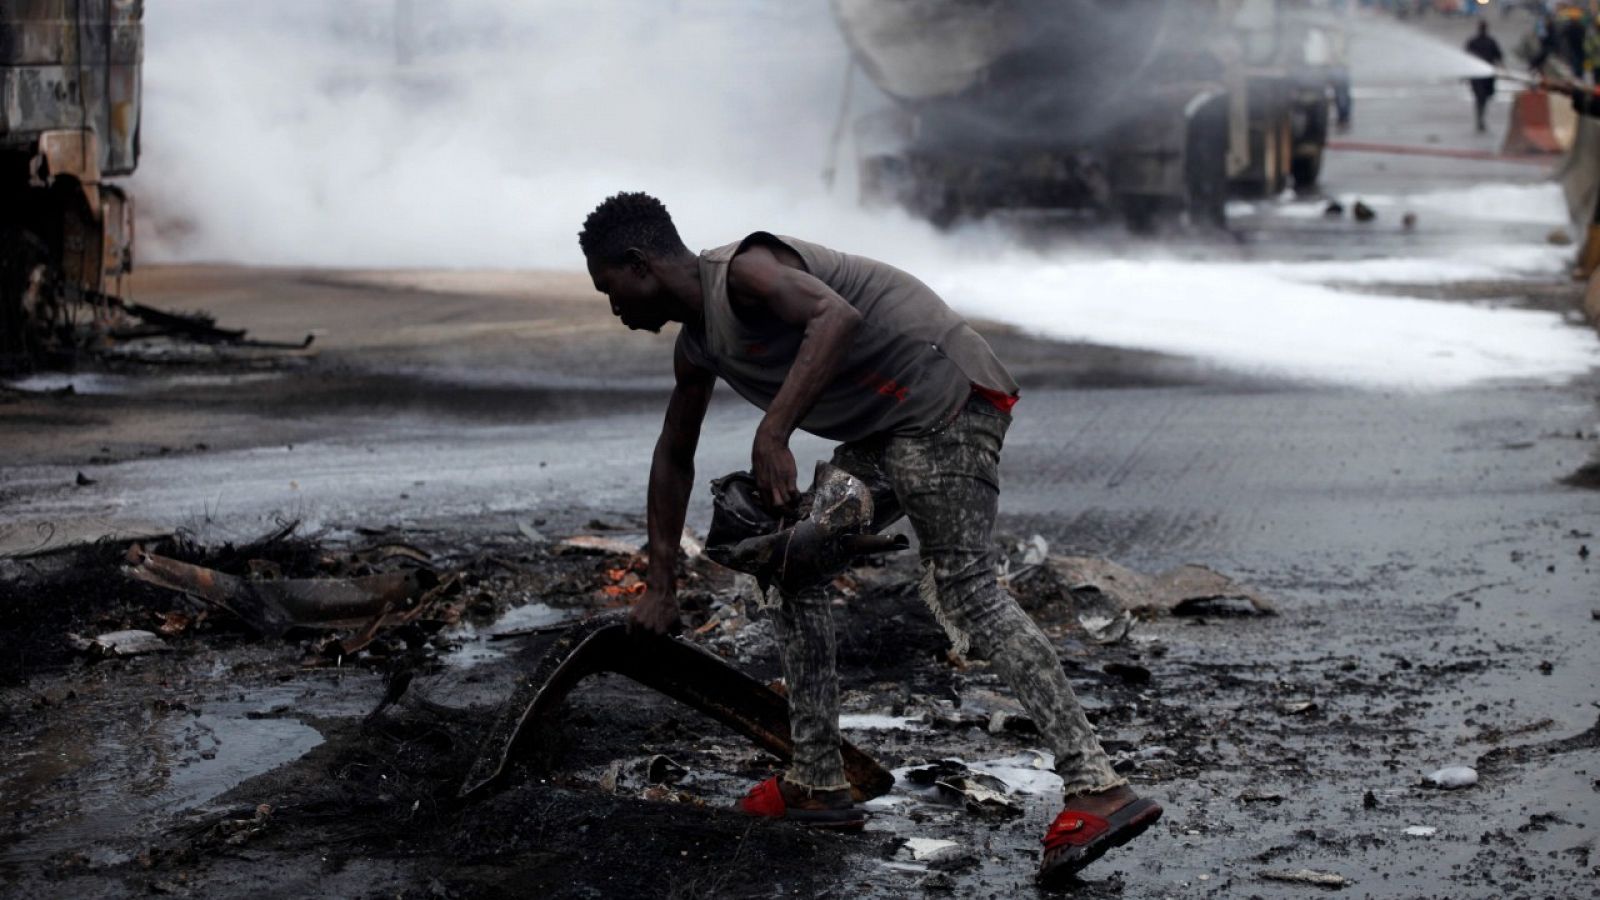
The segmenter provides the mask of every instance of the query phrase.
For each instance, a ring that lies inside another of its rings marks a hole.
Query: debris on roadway
[[[1479,779],[1478,773],[1474,768],[1466,766],[1450,766],[1433,771],[1423,776],[1422,784],[1429,787],[1445,790],[1455,790],[1473,786],[1477,784]]]
[[[1291,870],[1265,870],[1259,873],[1260,877],[1267,880],[1305,884],[1319,887],[1339,889],[1349,885],[1349,880],[1338,874],[1305,869]]]

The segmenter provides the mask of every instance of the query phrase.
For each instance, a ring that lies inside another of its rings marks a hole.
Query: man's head
[[[613,311],[629,328],[657,332],[681,306],[666,288],[659,275],[661,264],[692,256],[680,237],[665,206],[658,199],[641,192],[621,192],[606,199],[588,216],[578,237],[595,289],[608,296]]]
[[[1477,32],[1480,37],[1488,35],[1488,22],[1480,19],[1477,25]]]

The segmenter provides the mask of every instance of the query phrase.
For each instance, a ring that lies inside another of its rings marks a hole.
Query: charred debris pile
[[[21,698],[32,681],[55,683],[45,699],[81,678],[166,682],[205,670],[240,667],[254,679],[311,682],[334,668],[381,674],[323,684],[319,691],[364,691],[348,704],[366,714],[342,717],[291,708],[262,715],[309,718],[326,742],[298,761],[266,773],[161,837],[129,870],[133,879],[211,878],[215,862],[242,852],[395,857],[427,867],[448,857],[443,879],[459,887],[515,871],[472,862],[514,856],[556,882],[629,857],[645,828],[652,857],[679,863],[709,847],[742,846],[755,857],[713,866],[718,878],[738,868],[806,890],[817,873],[795,861],[791,871],[768,871],[761,858],[862,852],[820,837],[755,828],[716,808],[784,762],[788,733],[771,634],[755,580],[719,566],[689,534],[681,542],[683,633],[649,654],[621,642],[617,623],[644,583],[643,535],[596,520],[580,534],[552,539],[530,525],[480,537],[380,530],[308,536],[292,521],[254,540],[205,544],[192,535],[89,545],[0,563],[0,686]],[[852,758],[862,796],[880,796],[899,777],[913,797],[907,828],[926,830],[926,810],[1027,831],[1022,795],[992,773],[947,756],[1026,755],[1038,739],[1032,723],[978,660],[957,656],[920,597],[915,556],[907,553],[852,566],[835,579],[841,686],[852,728],[874,731]],[[1269,614],[1272,607],[1254,592],[1197,566],[1150,577],[1103,560],[1052,556],[1043,539],[1002,540],[1007,583],[1056,641],[1075,679],[1095,681],[1110,704],[1090,713],[1109,726],[1153,687],[1149,664],[1165,651],[1139,632],[1140,622],[1169,615],[1215,618]],[[978,854],[896,836],[883,852],[939,871],[975,866]],[[1107,741],[1120,769],[1149,777],[1189,766],[1181,752]],[[586,681],[583,696],[565,699],[580,678],[605,670],[629,677]],[[466,661],[472,647],[504,648],[488,665]],[[620,865],[618,878],[648,877],[647,860]],[[618,814],[634,824],[610,838]]]
[[[365,528],[336,539],[304,534],[296,520],[254,539],[207,544],[185,532],[134,543],[109,540],[0,561],[0,629],[7,652],[0,659],[0,681],[17,684],[31,671],[65,665],[69,660],[175,650],[197,641],[271,641],[285,646],[285,658],[305,667],[385,664],[405,654],[432,667],[468,633],[504,640],[562,629],[560,622],[627,606],[644,588],[643,536],[594,520],[583,533],[552,540],[528,524],[509,535],[444,545],[435,534],[411,535]],[[1186,566],[1151,577],[1103,559],[1051,555],[1042,537],[1004,540],[1003,579],[1032,614],[1058,634],[1069,631],[1091,643],[1114,643],[1126,638],[1136,621],[1165,615],[1222,617],[1273,614],[1272,604],[1256,592],[1204,567]],[[679,595],[687,639],[737,662],[765,655],[765,628],[749,629],[765,599],[754,579],[725,569],[705,556],[700,542],[686,531],[680,551]],[[864,560],[832,580],[841,607],[881,594],[914,595],[920,572],[908,554],[896,558]],[[540,625],[520,629],[506,612],[536,602],[552,609]],[[131,637],[102,636],[149,631],[159,643]]]

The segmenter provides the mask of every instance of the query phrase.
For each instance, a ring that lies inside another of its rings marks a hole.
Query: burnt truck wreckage
[[[1320,16],[1302,0],[1034,0],[832,0],[833,12],[857,65],[892,103],[854,123],[862,202],[897,205],[942,227],[1002,210],[1022,209],[1121,216],[1138,228],[1160,216],[1185,215],[1194,223],[1222,224],[1228,198],[1272,196],[1289,186],[1310,191],[1317,179],[1329,128],[1329,91],[1343,97],[1342,33],[1335,18]]]
[[[120,323],[116,300],[132,267],[133,221],[131,199],[110,178],[132,174],[138,162],[142,49],[142,3],[137,0],[30,0],[0,4],[0,238],[0,367],[18,369],[78,345]]]
[[[208,343],[290,348],[309,347],[310,339],[290,345],[247,342],[244,331],[217,328],[209,316],[165,312],[127,300],[134,255],[134,199],[112,179],[133,174],[139,160],[143,47],[143,0],[8,0],[0,5],[0,374],[71,363],[81,352],[98,350],[119,339],[176,337]]]

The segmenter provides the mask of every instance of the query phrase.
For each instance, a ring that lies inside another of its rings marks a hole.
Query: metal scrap
[[[736,472],[712,482],[714,512],[705,547],[706,557],[733,570],[755,576],[763,588],[773,583],[790,593],[828,582],[841,574],[856,557],[906,550],[910,542],[902,535],[887,536],[869,533],[875,522],[875,501],[870,487],[853,475],[824,461],[817,464],[812,487],[799,501],[799,517],[791,523],[788,516],[767,509],[760,498],[754,477],[746,472]]]
[[[1242,601],[1242,607],[1235,610],[1241,614],[1275,615],[1273,604],[1253,589],[1204,566],[1184,565],[1153,576],[1148,576],[1104,559],[1080,557],[1052,557],[1048,563],[1064,576],[1073,590],[1096,590],[1110,595],[1126,609],[1136,614],[1168,614],[1172,615],[1217,614],[1228,600]]]
[[[74,648],[89,655],[109,658],[114,657],[120,658],[169,651],[170,647],[156,634],[143,630],[120,630],[99,635],[90,639],[69,635],[68,639]]]
[[[627,634],[624,612],[602,613],[576,625],[552,645],[533,672],[520,679],[500,711],[458,794],[462,797],[482,797],[503,776],[510,760],[581,679],[600,672],[616,672],[699,710],[736,731],[785,761],[792,759],[793,745],[789,730],[788,705],[784,697],[718,657],[682,639]],[[886,794],[895,781],[891,773],[847,741],[840,741],[846,776],[859,800]]]
[[[1010,789],[1002,780],[994,776],[974,771],[958,760],[944,759],[919,768],[908,770],[906,779],[913,784],[937,788],[941,796],[950,801],[962,804],[969,812],[983,817],[999,819],[1014,818],[1023,814],[1023,806],[1010,796]]]
[[[1261,878],[1270,880],[1306,884],[1337,889],[1342,888],[1349,884],[1349,880],[1337,874],[1322,872],[1308,869],[1292,870],[1265,870],[1258,873]]]
[[[314,341],[314,334],[307,334],[300,342],[278,342],[247,339],[246,329],[228,329],[217,327],[214,317],[203,313],[174,313],[89,290],[68,287],[63,289],[71,298],[99,304],[119,310],[146,324],[142,328],[113,329],[109,335],[115,339],[180,336],[203,343],[217,343],[235,346],[268,349],[303,350],[309,348]]]
[[[233,615],[263,636],[280,637],[292,628],[334,629],[363,626],[349,653],[365,645],[378,630],[416,618],[431,600],[453,581],[440,579],[428,570],[412,570],[341,579],[296,579],[253,581],[148,552],[135,543],[126,554],[124,572],[128,577],[185,594]]]
[[[1119,642],[1128,636],[1133,626],[1132,614],[1125,609],[1114,616],[1104,616],[1082,615],[1078,616],[1078,622],[1090,639],[1100,644],[1111,644]]]
[[[948,796],[961,802],[970,813],[991,818],[1014,818],[1024,814],[1021,805],[1007,795],[1006,785],[1000,779],[979,773],[969,773],[964,775],[949,777],[934,783]]]

